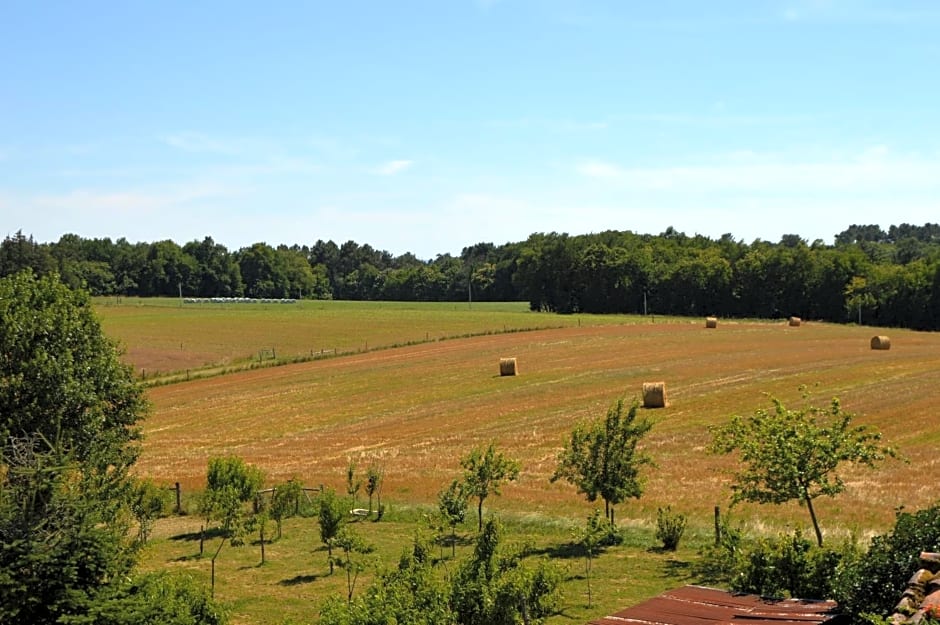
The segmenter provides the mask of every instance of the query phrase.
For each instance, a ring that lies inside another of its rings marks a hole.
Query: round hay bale
[[[515,376],[518,374],[517,363],[517,359],[513,357],[514,358],[500,358],[499,364],[500,376]]]
[[[706,317],[705,323],[705,327],[708,328],[717,328],[718,321],[716,317]]]
[[[799,317],[792,316],[789,318],[788,325],[791,327],[799,327],[801,324],[801,318]]]
[[[887,336],[880,335],[872,337],[870,344],[872,350],[889,350],[891,345],[890,338]]]
[[[667,406],[665,386],[665,382],[653,382],[651,383],[643,383],[642,388],[643,408],[661,408]]]

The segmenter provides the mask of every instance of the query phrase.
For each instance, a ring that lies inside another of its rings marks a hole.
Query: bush
[[[165,573],[147,573],[127,581],[118,588],[113,589],[113,594],[96,602],[89,612],[89,621],[101,625],[129,625],[148,624],[175,625],[223,625],[229,621],[223,608],[212,599],[204,585],[198,583],[188,576]]]
[[[776,597],[786,596],[810,599],[830,599],[835,593],[835,581],[840,573],[840,566],[844,560],[853,561],[854,548],[848,543],[840,550],[816,546],[798,530],[789,535],[782,534],[774,538],[761,540],[755,546],[744,553],[738,568],[731,579],[732,590]]]
[[[699,554],[701,559],[693,566],[694,574],[703,582],[728,584],[740,566],[743,537],[740,527],[731,525],[729,517],[725,516],[718,520],[719,538],[716,542],[702,549]]]
[[[694,572],[701,581],[725,584],[735,591],[778,597],[786,596],[810,599],[837,598],[845,567],[853,566],[860,556],[854,541],[848,541],[836,549],[817,546],[800,531],[755,541],[745,541],[740,528],[732,528],[725,517],[720,524],[721,535],[718,544],[707,547],[701,553],[701,558],[694,568]]]
[[[893,530],[889,533],[874,538],[865,557],[857,559],[846,566],[838,582],[835,598],[846,612],[857,618],[865,614],[890,614],[900,598],[908,580],[918,567],[919,554],[923,551],[940,551],[940,503],[931,507],[914,513],[898,512]]]
[[[668,551],[675,551],[684,533],[687,521],[684,514],[672,512],[670,505],[663,508],[658,508],[657,513],[657,527],[655,535],[656,539],[662,543],[664,549]]]

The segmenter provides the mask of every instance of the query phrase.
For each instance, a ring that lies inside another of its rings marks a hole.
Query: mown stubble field
[[[263,468],[272,482],[296,476],[310,484],[325,484],[341,490],[348,461],[381,463],[387,474],[383,497],[391,505],[428,503],[460,471],[458,460],[472,448],[492,442],[523,464],[522,475],[491,506],[526,514],[583,516],[590,508],[566,483],[548,483],[562,442],[577,421],[601,417],[617,397],[634,398],[645,381],[666,381],[670,407],[640,412],[655,424],[644,446],[655,460],[642,500],[621,506],[620,518],[651,519],[657,507],[667,504],[705,520],[715,505],[725,505],[728,497],[726,474],[732,460],[706,454],[710,426],[768,405],[768,393],[795,407],[802,401],[800,387],[807,386],[819,406],[837,395],[847,410],[858,414],[858,423],[875,425],[912,463],[890,462],[882,470],[850,472],[848,493],[818,506],[824,529],[849,528],[862,532],[890,525],[896,506],[918,507],[934,501],[929,479],[940,429],[935,426],[934,407],[940,403],[940,335],[893,330],[891,351],[871,351],[872,328],[808,323],[796,329],[779,323],[726,323],[708,331],[698,321],[557,329],[443,341],[240,373],[150,389],[153,412],[144,424],[145,439],[138,472],[160,481],[181,482],[186,489],[201,489],[208,457],[233,453]],[[739,510],[759,523],[784,524],[803,517],[802,511],[766,506]],[[519,359],[520,376],[499,377],[497,360],[510,355]]]
[[[387,475],[381,498],[390,508],[384,522],[359,524],[359,531],[378,546],[378,559],[389,566],[432,510],[439,490],[460,474],[459,459],[476,446],[493,442],[523,465],[522,475],[484,506],[508,521],[512,540],[524,540],[548,552],[562,552],[593,507],[565,483],[548,483],[564,439],[579,420],[600,418],[618,396],[632,401],[646,381],[665,381],[670,403],[665,409],[639,411],[655,423],[643,445],[658,465],[648,470],[644,496],[617,507],[620,524],[631,529],[626,544],[602,555],[595,564],[595,602],[588,607],[581,561],[569,554],[557,562],[564,572],[562,612],[549,623],[578,623],[607,614],[687,581],[696,546],[708,542],[713,506],[728,507],[727,473],[734,460],[707,455],[708,427],[768,405],[769,393],[796,407],[806,386],[818,406],[837,395],[859,423],[874,425],[910,460],[848,473],[849,490],[836,499],[819,501],[817,513],[829,541],[850,535],[862,538],[891,526],[897,506],[914,509],[936,502],[932,481],[940,432],[934,412],[940,401],[940,334],[809,323],[794,329],[781,322],[720,322],[718,329],[706,330],[700,320],[535,315],[518,304],[479,306],[472,312],[453,305],[365,305],[331,302],[290,309],[257,308],[196,310],[164,305],[102,308],[105,328],[128,346],[127,359],[137,368],[159,373],[193,367],[221,368],[248,359],[259,344],[298,352],[333,343],[345,355],[291,365],[251,370],[148,389],[153,409],[143,425],[145,437],[137,472],[164,483],[181,482],[187,494],[203,488],[207,461],[212,455],[235,454],[263,468],[271,484],[293,477],[344,492],[346,465],[380,463]],[[328,575],[313,519],[290,519],[283,539],[269,546],[267,564],[258,567],[257,545],[222,552],[217,596],[232,610],[235,624],[313,623],[325,597],[345,593],[343,575]],[[198,557],[198,515],[161,520],[143,558],[143,567],[185,570],[208,582],[208,556]],[[732,519],[754,533],[809,526],[806,510],[793,506],[739,506]],[[677,555],[655,551],[652,530],[657,508],[666,504],[690,517],[688,536]],[[517,357],[520,375],[499,377],[499,358]],[[871,351],[870,336],[888,333],[892,339],[891,351]],[[376,347],[410,342],[422,343],[382,350]],[[541,330],[493,334],[527,327]],[[470,521],[461,534],[471,536]]]

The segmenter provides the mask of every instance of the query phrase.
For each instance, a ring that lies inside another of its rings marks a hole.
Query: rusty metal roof
[[[790,623],[809,625],[828,623],[834,624],[839,617],[836,602],[798,599],[771,599],[749,594],[740,594],[706,587],[690,585],[666,592],[643,603],[597,620],[590,621],[589,625],[767,625],[783,625]]]

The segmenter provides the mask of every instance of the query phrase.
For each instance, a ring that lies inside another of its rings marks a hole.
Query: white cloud
[[[634,190],[669,191],[688,193],[713,192],[741,192],[764,193],[791,196],[803,193],[846,193],[851,195],[876,192],[907,192],[940,191],[940,159],[915,156],[894,155],[884,146],[873,146],[856,154],[827,160],[784,160],[777,157],[746,152],[739,152],[700,164],[628,168],[600,160],[588,160],[575,165],[576,172],[586,177],[605,180]]]
[[[375,173],[385,176],[395,175],[408,169],[415,163],[410,160],[393,160],[383,164],[375,170]]]

